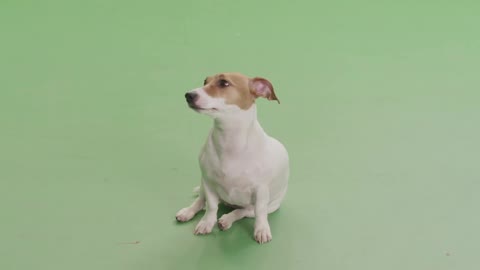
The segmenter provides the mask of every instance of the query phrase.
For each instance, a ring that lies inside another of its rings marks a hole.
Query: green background
[[[0,270],[50,269],[372,269],[478,269],[480,165],[480,75],[480,5],[478,1],[228,1],[213,0],[192,1],[25,1],[1,0],[0,11]],[[270,79],[282,103],[259,101],[259,118],[265,130],[288,146],[291,160],[290,190],[281,210],[269,217],[274,241],[261,247],[252,240],[253,219],[237,222],[227,233],[215,229],[212,235],[197,238],[192,233],[199,216],[193,222],[179,225],[174,220],[175,213],[193,200],[191,190],[200,181],[196,158],[212,121],[187,109],[183,95],[188,90],[201,85],[206,75],[232,70]]]

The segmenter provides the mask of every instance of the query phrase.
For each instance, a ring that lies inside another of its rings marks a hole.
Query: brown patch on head
[[[278,100],[273,90],[273,87],[268,80],[261,78],[255,78],[251,79],[244,75],[239,73],[223,73],[208,77],[205,79],[203,88],[209,96],[217,98],[223,98],[227,104],[233,104],[244,110],[248,109],[255,103],[255,99],[259,97],[264,97],[270,100]]]

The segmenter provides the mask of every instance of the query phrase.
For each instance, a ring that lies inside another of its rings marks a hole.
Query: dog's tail
[[[200,186],[197,186],[193,188],[193,192],[195,196],[199,196],[200,192]]]

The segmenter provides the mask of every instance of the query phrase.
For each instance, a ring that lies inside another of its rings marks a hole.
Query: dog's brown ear
[[[279,103],[280,103],[279,99],[276,96],[272,84],[266,79],[258,77],[254,77],[256,78],[251,79],[250,84],[251,91],[252,93],[256,98],[261,97],[266,98],[269,100],[275,100]]]

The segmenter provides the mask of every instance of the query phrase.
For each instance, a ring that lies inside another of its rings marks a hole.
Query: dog
[[[195,235],[210,234],[217,221],[217,213],[219,202],[234,207],[232,212],[223,215],[218,221],[218,226],[222,231],[230,228],[234,222],[246,217],[255,217],[254,236],[255,241],[261,244],[271,241],[272,237],[267,215],[279,209],[287,191],[290,171],[288,152],[282,143],[266,134],[257,119],[256,98],[264,98],[280,102],[275,93],[272,84],[266,79],[258,77],[251,78],[239,73],[223,73],[205,78],[203,87],[191,90],[185,94],[186,101],[189,107],[199,113],[213,118],[213,126],[199,156],[199,163],[201,171],[201,182],[197,199],[188,207],[181,209],[176,215],[177,222],[185,222],[190,220],[200,211],[205,209],[205,213],[194,230]]]

